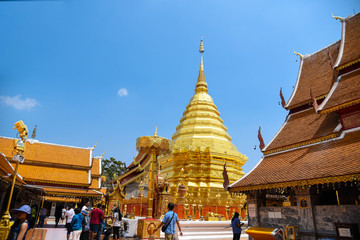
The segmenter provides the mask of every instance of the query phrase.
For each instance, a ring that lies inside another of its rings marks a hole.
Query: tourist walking
[[[31,209],[29,205],[24,205],[19,208],[20,209],[16,209],[13,211],[17,212],[17,219],[13,225],[12,226],[10,230],[9,236],[8,236],[7,240],[25,240],[25,237],[27,232],[29,228],[29,224],[27,220],[31,213]]]
[[[105,217],[106,209],[106,205],[102,205],[102,207],[101,208],[104,214],[104,215],[103,219],[101,219],[99,227],[99,230],[100,234],[105,234],[105,218],[106,218],[110,217],[106,215]]]
[[[65,218],[65,214],[67,210],[68,209],[64,207],[62,210],[61,221],[62,224]]]
[[[81,210],[82,211],[89,211],[90,202],[89,201],[85,203]]]
[[[122,217],[122,215],[119,208],[116,208],[112,211],[114,211],[113,215],[112,224],[113,236],[113,240],[119,240],[120,236],[120,229]]]
[[[74,211],[75,214],[72,219],[71,224],[72,231],[71,234],[71,239],[74,240],[80,240],[81,232],[82,232],[83,216],[81,213],[81,212],[80,208],[76,208]]]
[[[62,214],[62,208],[61,206],[57,206],[56,208],[55,215],[55,227],[57,227],[61,218]]]
[[[73,207],[73,205],[71,204],[68,211],[66,211],[65,216],[66,222],[67,236],[67,240],[71,239],[70,238],[70,235],[72,230],[71,223],[73,218],[75,214]]]
[[[84,210],[81,212],[83,216],[82,228],[81,237],[80,235],[80,240],[89,240],[90,238],[90,221],[89,212],[85,210]]]
[[[40,211],[40,215],[39,226],[42,227],[44,226],[44,222],[46,217],[47,211],[47,210],[44,206]]]
[[[100,222],[103,218],[104,220],[104,214],[102,210],[101,209],[101,204],[98,204],[96,209],[93,209],[90,214],[90,239],[93,240],[96,233],[96,239],[99,240],[100,240],[100,237],[101,233],[99,228]]]
[[[233,232],[233,240],[239,240],[240,238],[241,233],[242,231],[241,226],[245,225],[243,224],[245,223],[240,222],[239,215],[238,211],[237,213],[236,211],[231,221],[232,228]]]
[[[169,203],[168,206],[168,210],[169,210],[165,215],[160,225],[156,228],[155,227],[155,232],[160,228],[162,228],[162,232],[164,230],[165,234],[165,240],[174,240],[176,231],[175,228],[175,223],[176,223],[179,229],[180,235],[181,237],[183,235],[181,229],[181,225],[180,227],[178,216],[173,210],[175,206],[173,203]],[[162,226],[164,226],[164,228],[163,230]]]

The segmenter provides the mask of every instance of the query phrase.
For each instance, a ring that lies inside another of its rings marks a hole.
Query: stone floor
[[[66,240],[66,230],[65,225],[64,223],[60,223],[58,227],[55,227],[55,222],[51,219],[47,219],[47,224],[42,228],[38,228],[35,230],[35,234],[37,231],[38,230],[42,230],[46,229],[46,237],[41,234],[36,234],[34,235],[37,236],[44,236],[42,238],[38,237],[32,238],[34,239],[28,238],[25,240]],[[192,233],[190,236],[186,236],[189,235],[185,233],[183,237],[179,237],[179,240],[191,240],[204,239],[208,240],[212,239],[216,240],[221,239],[227,239],[231,240],[232,236],[227,233],[216,235],[210,237],[208,236],[204,236],[207,234],[202,234],[203,229],[194,236]],[[248,235],[246,234],[242,234],[241,239],[242,240],[246,240],[248,239]],[[138,238],[120,238],[120,240],[135,240]]]

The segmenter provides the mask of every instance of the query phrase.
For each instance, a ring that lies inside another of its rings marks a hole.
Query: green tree
[[[126,170],[126,164],[123,162],[112,157],[109,158],[111,159],[108,159],[102,160],[102,175],[107,177],[107,181],[110,181],[114,179],[114,174],[117,176],[119,176],[123,174]]]

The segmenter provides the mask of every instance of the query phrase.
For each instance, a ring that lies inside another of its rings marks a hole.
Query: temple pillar
[[[153,147],[150,152],[151,156],[149,174],[148,192],[147,211],[147,218],[153,218],[153,205],[154,189],[155,173],[156,155],[155,149]]]
[[[51,205],[50,215],[48,216],[55,216],[56,206],[56,202],[52,202]]]
[[[157,203],[156,205],[157,207],[155,215],[155,218],[160,218],[164,216],[167,211],[167,206],[171,201],[171,194],[166,192],[162,193],[160,193],[157,198]]]
[[[5,197],[7,193],[10,186],[11,185],[5,185],[5,184],[1,186],[0,195],[0,211],[4,210],[3,209]]]
[[[305,240],[315,240],[316,238],[316,224],[315,220],[314,209],[313,200],[310,193],[310,189],[306,187],[304,188],[299,187],[295,189],[295,193],[297,198],[297,205],[299,209],[298,214],[298,218],[300,230],[301,238]]]
[[[248,212],[248,224],[249,226],[260,227],[261,225],[261,223],[259,211],[261,204],[261,200],[258,191],[253,191],[248,194],[247,193]]]

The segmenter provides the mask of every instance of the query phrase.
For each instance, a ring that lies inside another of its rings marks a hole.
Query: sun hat
[[[31,207],[28,205],[22,205],[20,208],[16,209],[13,210],[15,211],[19,211],[24,212],[28,214],[31,214]]]

